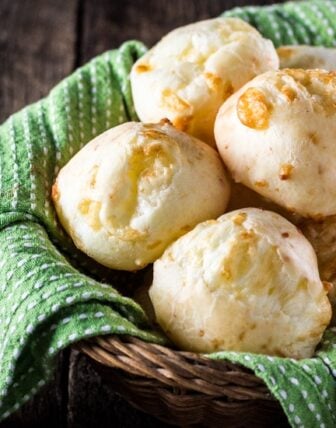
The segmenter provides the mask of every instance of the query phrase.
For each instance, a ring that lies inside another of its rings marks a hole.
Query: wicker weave
[[[79,344],[79,349],[90,357],[95,367],[103,376],[106,381],[113,384],[113,388],[136,407],[168,423],[182,426],[199,425],[211,427],[288,427],[286,419],[278,403],[272,396],[263,382],[247,369],[239,365],[228,362],[211,360],[197,354],[173,350],[163,346],[147,343],[133,337],[107,336]]]

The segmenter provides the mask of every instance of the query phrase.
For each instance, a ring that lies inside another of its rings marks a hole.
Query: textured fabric
[[[105,53],[77,71],[54,88],[48,97],[10,117],[0,128],[0,338],[0,420],[16,410],[50,379],[55,367],[55,356],[63,348],[80,339],[103,334],[130,334],[151,342],[164,343],[164,338],[151,331],[141,308],[131,300],[119,294],[113,287],[131,280],[130,276],[109,271],[98,266],[78,251],[59,226],[50,198],[51,185],[59,169],[88,141],[106,129],[136,117],[133,106],[128,76],[133,63],[146,49],[140,42],[127,42],[118,50]],[[293,427],[336,427],[336,332],[330,328],[326,333],[320,349],[314,358],[299,361],[248,354],[224,352],[211,355],[212,358],[226,358],[240,363],[250,368],[265,381],[273,395],[279,400]],[[333,46],[336,41],[336,1],[309,1],[262,8],[237,8],[225,14],[246,19],[277,44],[306,43]]]
[[[238,7],[224,13],[224,16],[238,17],[248,22],[255,27],[266,37],[272,40],[275,46],[296,44],[319,45],[328,47],[332,47],[336,46],[336,0],[311,0],[309,1],[295,1],[263,7],[254,6],[250,6],[242,8]]]

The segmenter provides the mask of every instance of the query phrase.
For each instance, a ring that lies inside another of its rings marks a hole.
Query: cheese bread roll
[[[169,118],[175,127],[197,137],[214,146],[213,127],[216,114],[223,101],[253,77],[268,70],[278,68],[279,60],[272,42],[263,38],[253,27],[241,20],[223,17],[203,21],[176,29],[167,35],[134,64],[131,74],[131,82],[135,109],[140,119],[145,122],[156,122],[163,118]]]
[[[216,217],[224,212],[229,198],[229,186],[223,165],[217,152],[204,143],[176,129],[168,123],[154,124],[146,124],[129,122],[108,130],[90,142],[68,162],[66,166],[61,170],[53,187],[53,198],[60,221],[73,240],[77,247],[103,265],[113,269],[130,270],[138,270],[157,259],[169,244],[195,226],[199,222]]]
[[[204,222],[172,244],[154,264],[154,279],[149,292],[158,322],[173,342],[183,349],[198,352],[211,352],[223,350],[259,353],[296,358],[307,358],[312,356],[331,317],[331,308],[323,285],[319,277],[315,253],[306,238],[290,223],[279,215],[268,211],[252,208],[227,213],[218,219]]]
[[[218,149],[234,180],[241,183],[291,212],[305,217],[320,218],[336,214],[336,153],[335,146],[336,124],[336,73],[319,70],[286,69],[279,71],[271,71],[257,77],[248,83],[223,104],[216,118],[215,133]]]

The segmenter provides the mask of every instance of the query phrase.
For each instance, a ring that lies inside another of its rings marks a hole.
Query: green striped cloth
[[[132,277],[103,269],[78,251],[59,226],[50,198],[51,185],[59,169],[87,142],[106,129],[136,117],[133,106],[128,75],[133,62],[144,53],[145,47],[139,42],[132,41],[124,44],[118,49],[99,56],[56,86],[46,98],[10,117],[0,128],[0,368],[0,420],[4,419],[26,402],[50,379],[55,368],[55,357],[60,350],[81,339],[104,334],[130,334],[151,342],[164,343],[164,339],[152,331],[141,308],[131,300],[120,295],[112,286],[127,282]],[[218,353],[210,356],[238,362],[251,369],[264,380],[272,393],[280,402],[292,427],[336,427],[336,331],[329,329],[325,335],[320,349],[314,358],[298,361],[257,355],[227,352]],[[277,45],[303,43],[334,46],[336,42],[336,1],[311,0],[261,8],[256,7],[240,8],[227,12],[225,16],[238,16],[250,22]]]

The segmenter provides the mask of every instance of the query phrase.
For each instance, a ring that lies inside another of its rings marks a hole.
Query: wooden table
[[[232,7],[252,3],[244,0],[61,0],[0,0],[0,121],[27,104],[37,100],[47,94],[52,87],[76,68],[103,51],[119,46],[123,41],[134,38],[140,39],[150,46],[171,29],[187,23],[219,15],[223,11]],[[165,427],[166,425],[130,407],[125,401],[118,397],[90,365],[86,357],[74,351],[66,350],[58,357],[58,368],[53,382],[8,420],[0,424],[0,428],[41,427],[53,428],[120,427],[125,428],[150,427]],[[254,1],[255,4],[270,4],[272,0]]]

